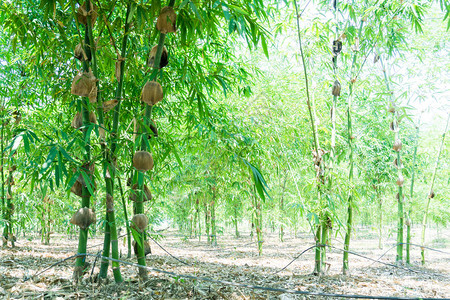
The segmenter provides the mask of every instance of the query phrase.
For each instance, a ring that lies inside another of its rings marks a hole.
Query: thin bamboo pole
[[[397,218],[398,216],[397,237],[397,250],[396,261],[399,262],[403,261],[404,219],[404,206],[403,183],[403,179],[402,170],[399,166],[397,169],[397,178],[398,192],[397,197],[398,209]],[[398,166],[402,165],[401,164],[401,146],[395,150],[395,144],[399,143],[400,139],[399,130],[398,118],[399,118],[397,109],[395,109],[395,104],[393,98],[393,91],[390,90],[390,86],[388,78],[387,71],[382,58],[380,56],[380,62],[382,66],[382,69],[386,86],[390,97],[390,105],[393,109],[393,120],[390,127],[395,132],[394,141],[394,150],[396,153],[396,157]]]
[[[427,224],[427,220],[429,208],[431,200],[432,199],[434,198],[434,194],[435,194],[433,190],[437,172],[439,166],[439,162],[445,141],[446,134],[448,130],[449,123],[450,117],[450,113],[448,113],[447,118],[446,126],[443,134],[442,135],[441,143],[440,146],[435,164],[431,182],[425,211],[422,224],[421,245],[422,245],[421,252],[421,261],[423,266],[425,263],[425,247],[424,249],[425,241],[425,236]]]
[[[314,148],[316,155],[314,164],[317,166],[317,181],[318,197],[321,208],[323,203],[321,186],[323,183],[322,179],[323,175],[323,161],[321,155],[321,151],[319,143],[319,139],[316,122],[314,98],[310,96],[308,76],[305,58],[302,45],[300,25],[299,19],[300,17],[296,0],[293,0],[297,18],[296,18],[299,46],[305,79],[307,105],[312,129]],[[323,262],[322,260],[325,256],[325,247],[316,247],[315,252],[315,261],[314,274],[320,274],[322,269]],[[323,216],[319,216],[319,224],[317,224],[316,241],[315,241],[317,246],[322,245],[324,241],[321,241],[322,234],[322,227],[325,226],[325,220],[323,220]]]

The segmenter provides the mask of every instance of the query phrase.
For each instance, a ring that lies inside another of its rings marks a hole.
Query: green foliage
[[[411,163],[414,138],[417,101],[426,105],[432,96],[437,104],[442,99],[445,76],[437,76],[446,65],[448,37],[446,30],[450,24],[448,1],[439,1],[439,9],[430,2],[406,1],[360,1],[340,4],[338,17],[330,18],[326,12],[331,8],[329,1],[309,5],[300,18],[313,97],[316,101],[317,126],[322,147],[327,151],[331,148],[330,91],[336,75],[343,88],[337,103],[335,166],[330,172],[334,185],[320,202],[317,198],[317,180],[312,159],[313,141],[305,102],[306,94],[299,63],[293,26],[296,17],[290,4],[243,0],[234,2],[176,1],[178,34],[165,37],[170,63],[157,75],[165,94],[162,102],[153,108],[152,118],[158,129],[158,137],[135,132],[134,123],[149,132],[148,126],[141,121],[145,110],[139,99],[143,83],[156,75],[146,67],[149,51],[157,42],[158,33],[153,24],[164,3],[155,0],[147,3],[132,2],[132,28],[128,35],[129,43],[117,136],[111,137],[114,111],[104,112],[104,125],[90,124],[84,139],[81,131],[71,128],[70,124],[79,106],[77,99],[70,94],[71,81],[82,64],[73,58],[73,50],[83,37],[73,15],[79,3],[50,0],[4,1],[0,4],[0,21],[4,25],[0,37],[0,98],[6,111],[1,121],[10,120],[4,144],[5,167],[15,151],[18,170],[15,191],[18,202],[16,219],[25,218],[27,226],[32,226],[34,218],[39,218],[40,208],[24,214],[25,208],[38,204],[41,193],[37,187],[44,182],[55,199],[54,213],[57,231],[69,230],[65,211],[75,211],[74,198],[68,192],[80,174],[97,200],[105,198],[104,171],[98,167],[91,179],[82,166],[85,138],[91,139],[92,160],[100,167],[104,159],[99,129],[105,128],[107,140],[116,139],[117,175],[123,178],[132,177],[132,152],[143,142],[153,153],[155,168],[145,176],[155,199],[145,204],[145,212],[153,225],[171,220],[187,231],[189,219],[195,217],[197,199],[201,206],[212,199],[211,187],[217,188],[216,219],[220,228],[231,217],[240,222],[251,219],[253,186],[263,201],[263,214],[274,224],[310,230],[309,224],[319,224],[321,212],[331,216],[339,231],[346,214],[345,203],[349,190],[355,194],[356,221],[375,223],[377,204],[381,197],[387,224],[396,217],[390,208],[395,202],[392,144],[386,100],[390,94],[383,83],[380,63],[373,64],[374,55],[382,55],[394,71],[389,78],[401,120],[404,172],[407,184],[413,167]],[[99,1],[99,14],[94,29],[97,45],[97,68],[102,100],[114,99],[116,90],[115,67],[123,34],[126,3],[113,1]],[[420,220],[426,187],[431,175],[429,149],[436,149],[436,136],[423,134],[418,153],[416,198],[409,200],[413,220]],[[354,79],[355,83],[353,91],[354,183],[348,183],[348,156],[346,111],[350,82]],[[436,181],[438,205],[430,212],[435,223],[445,223],[448,187],[446,170]],[[331,42],[341,36],[343,44],[339,67],[334,75],[331,60]],[[22,113],[22,122],[15,124],[11,113],[17,110]],[[360,21],[364,20],[361,40],[357,38]],[[124,224],[123,212],[118,211],[118,225]],[[354,50],[360,52],[352,70],[352,62]],[[97,212],[103,210],[101,201],[96,201]],[[448,155],[444,159],[442,170],[448,165]],[[409,78],[428,78],[419,82]],[[89,103],[89,109],[94,110],[97,105]],[[284,213],[280,206],[281,198],[284,202]],[[98,217],[100,226],[105,218]],[[98,186],[94,192],[94,179]]]

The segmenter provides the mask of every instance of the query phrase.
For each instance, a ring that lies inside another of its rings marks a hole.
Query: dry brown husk
[[[398,162],[397,158],[395,159],[394,160],[394,166],[397,168],[403,168],[404,166],[402,162],[402,160],[400,160],[400,164],[398,164]]]
[[[401,140],[398,139],[394,142],[393,149],[398,152],[399,150],[400,152],[402,148],[402,144]]]
[[[96,220],[95,212],[91,209],[86,207],[82,208],[80,208],[72,217],[70,221],[70,223],[78,226],[82,229],[84,229],[88,228],[91,224],[95,222]]]
[[[82,197],[82,185],[79,181],[75,181],[74,185],[71,188],[71,192],[80,197]]]
[[[176,31],[176,20],[177,16],[173,8],[167,6],[163,8],[162,9],[159,16],[158,17],[156,26],[159,31],[164,34],[170,33],[171,32],[175,33]]]
[[[113,99],[113,100],[104,101],[102,105],[103,106],[103,110],[105,113],[108,112],[114,108],[119,102],[117,99]]]
[[[71,93],[78,96],[85,97],[89,97],[90,103],[96,102],[97,92],[97,88],[96,84],[97,80],[91,71],[88,72],[78,73],[73,80],[71,88]]]
[[[77,44],[74,50],[74,57],[79,60],[82,61],[86,60],[87,58],[86,53],[85,53],[83,45],[80,43],[78,44]]]
[[[17,241],[16,235],[15,237],[14,234],[10,233],[9,233],[8,234],[8,241],[14,242]]]
[[[406,226],[411,226],[411,219],[410,218],[406,218],[405,223]]]
[[[338,40],[334,40],[333,42],[333,46],[332,51],[333,49],[333,53],[336,57],[342,50],[342,40],[341,42],[338,38]]]
[[[134,154],[133,159],[133,165],[136,169],[140,171],[144,171],[144,172],[152,169],[154,164],[153,159],[150,153],[146,151],[138,151]]]
[[[144,251],[146,257],[149,254],[151,254],[151,249],[149,241],[145,240],[144,243]],[[137,248],[137,244],[134,240],[132,243],[135,255],[137,256],[138,255]]]
[[[152,200],[152,195],[147,185],[144,185],[143,189],[144,193],[143,198],[143,202]],[[130,192],[130,200],[135,201],[137,200],[138,196],[138,185],[136,184],[134,184],[131,191]]]
[[[400,175],[397,180],[397,182],[396,182],[398,186],[402,187],[404,183],[404,179],[402,175]]]
[[[117,81],[120,82],[121,66],[121,61],[119,60],[115,62],[115,76]]]
[[[335,81],[332,88],[332,95],[335,96],[340,96],[341,86],[339,81],[337,80],[335,80]]]
[[[394,106],[389,106],[388,111],[388,112],[393,113],[395,113],[395,109],[396,110]]]
[[[161,101],[163,98],[163,91],[162,87],[158,82],[154,81],[148,81],[144,86],[142,90],[141,100],[149,105],[154,105]]]
[[[106,142],[106,136],[104,126],[103,124],[100,124],[98,129],[99,131],[99,136],[100,142],[101,144],[105,144]]]
[[[137,214],[135,215],[134,215],[131,221],[131,226],[136,230],[141,233],[144,231],[148,224],[148,219],[146,215],[142,214]]]
[[[136,118],[133,118],[133,142],[135,141],[138,135],[139,127],[138,123]]]
[[[95,84],[95,86],[91,91],[88,96],[89,100],[90,103],[94,103],[97,102],[97,87]]]
[[[396,121],[392,121],[390,124],[390,130],[395,132],[398,131],[398,125]]]
[[[87,16],[90,15],[91,19],[91,24],[94,25],[97,17],[98,16],[97,12],[98,8],[93,2],[90,2],[90,10],[88,13],[86,10],[86,4],[84,3],[78,7],[77,12],[77,16],[78,22],[84,25],[87,25]]]
[[[166,47],[164,45],[163,48],[160,61],[159,68],[160,69],[164,67],[168,64],[168,52]],[[153,47],[150,53],[149,58],[148,64],[150,68],[151,68],[155,67],[153,66],[157,50],[158,46],[157,45]]]
[[[82,121],[82,116],[80,112],[78,112],[74,117],[71,123],[71,126],[76,129],[78,129],[83,126]]]
[[[106,199],[106,204],[107,212],[113,212],[114,210],[114,199],[112,195],[108,193],[107,192]]]
[[[22,118],[20,111],[17,110],[12,113],[14,114],[12,114],[15,120],[15,123],[16,125],[19,124]]]
[[[380,58],[380,57],[377,53],[375,56],[374,54],[374,58],[373,62],[374,64],[378,62]]]
[[[82,114],[79,112],[77,112],[72,121],[71,126],[76,129],[78,129],[83,126]],[[89,115],[89,121],[92,123],[96,124],[97,122],[96,116],[94,112],[90,112]]]
[[[82,170],[88,175],[90,179],[94,184],[95,186],[94,188],[96,188],[96,185],[94,179],[93,175],[95,171],[95,163],[85,163],[84,165],[83,163]],[[84,186],[86,186],[86,183],[81,173],[76,180],[81,183]]]
[[[398,192],[396,195],[396,199],[399,200],[400,200],[400,197]],[[405,200],[405,196],[403,194],[403,201],[402,202],[406,201]]]
[[[74,184],[71,188],[71,192],[80,197],[82,197],[82,187],[87,185],[82,175],[80,174]],[[93,184],[94,185],[90,187],[95,191],[97,187],[97,185],[94,179],[95,164],[94,163],[88,164],[90,163],[85,163],[82,167],[87,174],[88,172],[88,176]],[[76,172],[75,168],[73,171]]]

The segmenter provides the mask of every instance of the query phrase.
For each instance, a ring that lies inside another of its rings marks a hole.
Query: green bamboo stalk
[[[194,238],[196,238],[198,233],[197,230],[198,216],[197,212],[198,208],[197,201],[195,194],[194,195],[195,199],[194,206],[194,213],[193,228]]]
[[[1,122],[1,131],[0,135],[1,141],[0,145],[1,149],[1,164],[0,168],[1,174],[1,186],[2,208],[2,218],[7,221],[7,202],[5,190],[5,169],[4,171],[5,166],[4,153],[5,130],[6,124],[5,116],[6,109],[4,105],[4,99],[3,97],[1,107],[2,111]],[[8,236],[8,230],[7,223],[6,221],[3,230],[3,246],[7,246]]]
[[[124,34],[122,39],[121,56],[117,59],[120,59],[120,69],[118,81],[115,93],[115,99],[119,102],[114,109],[112,129],[110,135],[110,143],[111,150],[109,154],[107,154],[106,146],[101,146],[104,154],[104,169],[106,189],[106,201],[107,205],[105,233],[103,252],[103,256],[108,257],[110,244],[111,243],[112,252],[111,254],[114,259],[119,259],[118,238],[115,218],[114,203],[114,180],[116,176],[116,170],[114,164],[116,154],[119,118],[121,101],[123,89],[123,84],[125,65],[125,58],[127,54],[127,44],[129,32],[130,22],[131,4],[128,4],[125,17]],[[112,265],[114,277],[116,282],[122,282],[123,280],[120,271],[120,263],[112,261]],[[103,258],[99,276],[102,278],[106,278],[109,261]],[[100,104],[98,108],[100,122],[103,126],[103,110]],[[109,229],[109,234],[107,234],[107,229]]]
[[[319,171],[323,169],[323,163],[319,156],[320,156],[320,149],[319,138],[316,126],[316,122],[314,106],[314,99],[310,97],[308,77],[306,65],[305,56],[303,50],[301,38],[301,33],[299,19],[300,18],[298,8],[297,2],[295,0],[293,1],[296,12],[297,20],[297,29],[299,45],[302,60],[303,70],[305,78],[305,81],[307,104],[313,134],[314,148],[319,160]],[[315,263],[314,274],[320,274],[322,269],[323,261],[320,259],[325,256],[321,253],[326,251],[325,247],[319,247],[322,243],[321,239],[322,225],[317,223],[316,245],[315,254]],[[318,177],[317,189],[318,187],[318,198],[322,206],[323,198],[321,188],[321,181]]]
[[[377,187],[376,196],[378,200],[379,210],[379,241],[378,245],[379,249],[382,249],[382,229],[383,219],[382,202],[383,204],[382,199],[379,192],[379,187]]]
[[[351,70],[352,78],[349,85],[349,93],[347,111],[347,139],[350,152],[349,157],[349,176],[348,174],[350,189],[349,194],[347,200],[347,213],[346,232],[344,240],[343,265],[343,274],[347,274],[349,267],[349,258],[350,242],[353,224],[353,197],[354,189],[353,185],[354,173],[354,156],[353,143],[354,135],[353,137],[352,116],[351,114],[352,110],[353,90],[354,82],[353,77],[356,64],[358,51],[355,51],[353,57]],[[361,18],[358,34],[358,38],[361,38],[364,22]]]
[[[13,172],[15,171],[10,168],[8,177],[7,182],[7,193],[9,197],[7,197],[6,202],[5,223],[5,231],[4,236],[6,236],[6,239],[11,242],[11,247],[15,247],[14,239],[11,237],[13,237],[12,224],[12,201],[11,201],[13,193],[12,192],[12,185],[11,185],[13,178]],[[12,166],[13,160],[11,158],[10,162]]]
[[[136,210],[136,214],[144,214],[143,197],[144,173],[140,171],[138,173],[138,185],[141,191],[137,196],[135,204]],[[137,256],[138,264],[145,267],[146,266],[145,253],[144,244],[145,238],[144,232],[138,234],[137,240],[136,238]],[[148,277],[147,270],[144,268],[139,268],[139,276],[141,280],[145,281]]]
[[[434,193],[433,189],[439,164],[440,157],[442,152],[445,141],[446,134],[448,129],[450,117],[450,112],[447,116],[447,120],[445,129],[443,135],[442,133],[442,138],[440,146],[435,164],[431,182],[430,184],[429,195],[428,193],[427,203],[423,219],[422,227],[421,244],[422,248],[421,249],[421,260],[423,266],[425,263],[425,251],[424,247],[425,243],[425,236],[427,224],[427,220],[430,202],[434,197]]]
[[[281,220],[280,231],[279,236],[280,242],[284,242],[284,227],[285,215],[284,198],[286,187],[286,185],[288,173],[289,172],[285,171],[285,175],[284,180],[282,187],[282,190],[280,202],[280,208]]]
[[[403,251],[404,229],[404,208],[403,183],[399,183],[400,178],[403,178],[402,174],[401,163],[401,159],[400,150],[396,151],[396,156],[398,166],[397,170],[398,184],[398,195],[397,199],[398,205],[398,211],[397,218],[398,216],[397,237],[397,248],[396,261],[399,262],[403,261]],[[386,86],[390,96],[390,105],[394,108],[392,126],[395,133],[394,141],[400,141],[399,129],[398,122],[398,111],[395,107],[393,97],[393,91],[391,91],[388,79],[387,70],[380,56],[380,62],[382,66],[383,73]]]
[[[106,220],[103,250],[103,256],[108,257],[110,250],[110,242],[112,245],[112,258],[117,259],[119,258],[117,235],[117,229],[115,223],[115,219],[113,201],[113,196],[114,186],[110,179],[114,176],[115,170],[110,160],[108,160],[106,145],[102,142],[101,146],[103,157],[103,165],[105,177],[106,191],[106,204],[107,204],[105,220]],[[104,127],[104,118],[101,94],[101,90],[99,86],[99,82],[97,82],[97,112],[100,126]],[[96,50],[94,44],[92,43],[86,46],[90,48],[91,58],[92,70],[95,77],[98,77]],[[119,283],[123,281],[120,271],[119,263],[115,262],[112,262],[113,268],[113,274],[116,282]],[[99,276],[101,278],[106,278],[109,261],[103,258],[102,261]],[[87,23],[87,30],[89,37],[89,41],[93,42],[94,41],[90,17]]]
[[[199,198],[201,196],[197,195],[196,200],[196,212],[198,223],[198,233],[199,243],[201,240],[201,225],[200,212],[199,201],[200,203]]]
[[[105,223],[104,236],[102,254],[103,257],[109,257],[110,255],[111,234],[110,233],[110,223],[108,215],[106,212],[105,217]],[[107,273],[109,265],[109,260],[105,259],[102,259],[100,266],[99,278],[103,279],[107,278]]]
[[[210,212],[208,203],[206,199],[204,199],[205,218],[205,233],[206,233],[208,245],[209,244],[211,243],[210,230]]]
[[[166,34],[160,33],[159,40],[155,57],[153,64],[153,71],[151,75],[154,76],[153,80],[156,80],[158,73],[162,51],[163,51],[164,43]],[[138,185],[140,192],[137,198],[135,205],[136,210],[136,214],[144,214],[143,198],[144,176],[143,172],[138,171]],[[136,241],[137,246],[138,258],[138,264],[142,266],[146,266],[144,247],[144,242],[145,236],[144,232],[141,234],[137,234],[139,241]],[[146,103],[145,110],[145,115],[143,119],[144,127],[148,128],[151,121],[152,107]],[[139,275],[142,280],[147,280],[147,271],[143,268],[139,268]],[[142,139],[141,144],[141,150],[146,150],[146,145],[144,139]],[[175,0],[170,0],[168,6],[173,7]]]
[[[126,225],[127,237],[127,243],[128,247],[127,258],[131,258],[131,245],[132,247],[131,238],[131,233],[130,226],[128,218],[127,208],[126,207],[126,203],[124,195],[120,177],[118,176],[117,175],[117,179],[120,193],[121,197],[124,214],[125,221]]]
[[[211,239],[211,243],[213,246],[217,246],[217,233],[216,226],[215,207],[216,194],[215,190],[216,186],[212,187],[212,201],[210,202],[211,212],[211,234],[212,232]]]
[[[253,194],[254,210],[253,215],[254,213],[254,219],[257,242],[258,253],[261,257],[263,250],[263,240],[262,221],[262,215],[261,210],[262,208],[261,203],[261,199],[257,194],[256,190],[256,186],[253,186]]]
[[[87,135],[88,134],[87,130],[90,125],[89,114],[89,100],[87,97],[83,97],[81,101],[81,109],[83,124],[83,139],[85,142],[83,161],[89,165],[91,161],[91,149],[90,140]],[[81,256],[76,259],[75,266],[73,274],[74,281],[78,282],[82,275],[85,267],[85,256]],[[78,246],[78,253],[86,253],[87,248],[88,228],[82,229],[80,227]],[[81,207],[84,208],[84,207],[89,208],[90,206],[90,198],[91,196],[89,191],[85,185],[82,185],[82,196]],[[85,47],[86,54],[90,49],[90,41],[88,31],[86,28],[85,35]],[[83,68],[85,72],[89,72],[89,66],[87,61],[83,61]],[[86,11],[90,11],[90,0],[86,0]],[[88,16],[87,23],[90,24],[91,20]],[[88,167],[86,172],[90,172]]]
[[[336,119],[337,103],[338,95],[332,92],[333,96],[332,98],[331,119],[331,123],[332,127],[331,134],[331,139],[330,158],[329,167],[330,171],[329,182],[330,190],[332,185],[332,174],[335,162],[335,157],[336,135]],[[334,10],[334,15],[336,24],[335,31],[335,41],[337,41],[339,36],[338,29],[338,22],[337,18],[338,14],[337,15],[338,0],[335,0],[334,5],[335,3]],[[335,80],[337,80],[337,64],[339,53],[335,53],[333,50],[333,71]],[[333,47],[335,46],[333,43]]]
[[[419,137],[420,124],[420,120],[419,119],[419,123],[416,127],[416,139],[413,156],[412,171],[411,179],[410,196],[410,202],[412,202],[414,195],[414,185],[415,177],[416,161],[418,145]],[[410,217],[411,213],[411,206],[409,206],[409,210],[408,210],[406,218],[407,233],[406,242],[407,240],[406,247],[406,263],[410,265],[410,252],[411,230],[411,221]]]
[[[238,218],[237,209],[237,205],[235,205],[234,208],[234,217],[235,233],[235,237],[238,238],[240,236],[238,228]]]

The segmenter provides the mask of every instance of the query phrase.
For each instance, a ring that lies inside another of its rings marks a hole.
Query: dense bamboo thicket
[[[115,283],[124,282],[120,266],[120,228],[124,228],[129,259],[133,248],[141,281],[148,280],[148,266],[156,226],[174,227],[183,235],[217,248],[224,233],[231,233],[237,238],[249,234],[259,255],[263,255],[266,232],[278,231],[279,242],[306,231],[316,247],[311,269],[316,276],[327,272],[327,253],[337,236],[343,239],[342,272],[348,275],[351,269],[352,236],[360,225],[374,229],[381,249],[385,235],[396,235],[396,264],[411,263],[411,251],[420,251],[424,263],[428,227],[447,226],[450,217],[449,146],[445,139],[448,128],[448,73],[445,69],[448,46],[449,4],[445,1],[359,1],[270,2],[241,0],[231,2],[185,1],[67,1],[4,1],[0,4],[2,29],[0,33],[1,213],[3,247],[15,247],[16,240],[29,232],[39,232],[42,243],[52,245],[52,234],[79,235],[73,278],[76,283],[89,268],[85,256],[91,236],[104,238],[98,278],[107,279],[110,256]],[[410,231],[422,224],[420,240]],[[423,245],[420,250],[409,248],[412,243]]]

